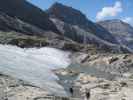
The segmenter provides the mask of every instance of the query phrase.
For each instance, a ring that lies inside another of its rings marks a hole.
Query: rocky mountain
[[[120,44],[124,45],[132,49],[133,49],[133,44],[132,46],[133,42],[133,27],[130,25],[120,20],[116,19],[114,20],[108,20],[99,22],[97,23],[106,29],[111,33],[112,33],[112,35],[116,37]]]
[[[94,46],[100,49],[104,48],[104,50],[107,49],[105,50],[113,49],[110,51],[122,51],[127,49],[129,48],[124,47],[118,43],[118,42],[114,36],[104,28],[100,25],[94,23],[86,18],[86,16],[79,11],[71,7],[66,6],[59,3],[54,3],[47,11],[46,9],[46,13],[50,16],[51,21],[55,24],[58,30],[66,37],[75,41],[79,43],[86,44],[96,45]]]
[[[99,38],[106,41],[113,43],[117,43],[117,40],[105,29],[99,25],[99,26],[92,22],[93,21],[88,20],[86,16],[81,12],[71,7],[66,6],[59,3],[56,3],[54,4],[46,11],[49,15],[54,23],[55,23],[59,30],[63,32],[66,36],[72,38],[73,40],[77,40],[74,38],[78,38],[77,41],[83,41],[84,34],[87,38],[87,40],[88,40],[90,36],[90,40],[86,42],[92,41],[91,40],[91,35],[94,35]]]
[[[9,32],[13,31],[18,32],[29,35],[43,35],[41,34],[45,32],[45,31],[35,26],[31,25],[28,23],[24,22],[16,17],[12,17],[3,12],[0,12],[0,31]]]
[[[35,47],[33,46],[39,47],[44,46],[48,46],[75,51],[88,51],[88,50],[101,52],[128,52],[127,48],[124,48],[118,45],[117,41],[112,35],[99,25],[99,26],[92,22],[88,20],[87,19],[81,12],[69,7],[65,6],[61,4],[55,3],[50,9],[45,12],[35,6],[24,0],[15,0],[11,2],[10,0],[4,0],[6,1],[1,1],[0,6],[0,32],[1,30],[0,34],[0,43],[5,44],[9,44],[16,45],[22,47]],[[56,6],[60,6],[57,10],[58,12],[59,10],[62,17],[65,14],[68,18],[63,19],[61,18],[56,18],[51,15],[52,8],[56,8]],[[60,7],[65,10],[68,10],[68,13],[66,15],[64,12],[60,11]],[[72,21],[66,21],[69,19],[74,20],[74,17],[77,18],[74,22]],[[82,20],[79,24],[78,21],[80,19]],[[77,16],[81,17],[78,19],[76,16]],[[70,14],[74,12],[74,15]]]
[[[29,3],[28,1],[24,0],[1,0],[0,3],[0,11],[1,11],[9,15],[9,16],[16,17],[21,20],[28,23],[38,27],[44,30],[56,32],[54,33],[60,33],[55,26],[49,19],[48,15],[43,11],[35,6]]]

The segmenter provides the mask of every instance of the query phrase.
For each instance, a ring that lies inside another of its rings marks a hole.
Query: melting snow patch
[[[61,86],[56,82],[58,79],[58,77],[51,71],[54,69],[62,68],[66,67],[71,63],[70,60],[69,56],[70,54],[69,52],[65,52],[57,49],[46,47],[38,49],[36,48],[26,49],[22,49],[18,47],[14,46],[6,45],[0,45],[0,72],[2,72],[6,74],[11,75],[14,77],[27,81],[33,84],[48,90],[49,92],[53,93],[57,93],[58,90],[58,95],[64,95],[66,94],[62,86]]]

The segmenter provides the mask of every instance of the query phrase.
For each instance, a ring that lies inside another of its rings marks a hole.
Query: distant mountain
[[[60,33],[55,26],[49,19],[48,15],[43,11],[35,6],[29,3],[28,1],[24,0],[1,0],[0,3],[0,11],[1,11],[9,15],[9,16],[16,17],[21,20],[28,23],[38,27],[44,30],[56,32],[54,33]]]
[[[63,31],[65,35],[66,34],[69,38],[70,37],[75,40],[76,36],[75,38],[74,39],[71,35],[75,36],[77,33],[75,32],[79,30],[76,30],[78,29],[74,30],[74,27],[78,28],[80,30],[85,30],[80,34],[81,35],[76,37],[79,37],[80,37],[84,35],[84,32],[85,32],[87,36],[87,35],[92,34],[103,40],[113,43],[117,43],[116,39],[105,29],[102,27],[97,25],[91,21],[87,19],[85,15],[79,11],[71,7],[66,6],[59,3],[56,3],[54,4],[46,11],[49,15],[54,21],[54,22],[60,31]],[[62,27],[60,27],[59,24],[61,24]],[[69,33],[70,33],[72,34],[68,36]],[[63,28],[63,26],[62,25],[65,25],[64,26]],[[89,37],[89,36],[87,37],[87,39]],[[55,22],[56,19],[56,24]],[[79,38],[81,39],[83,38]],[[83,40],[79,40],[81,41]]]
[[[105,28],[106,29],[111,33],[112,33],[112,35],[116,37],[120,44],[125,45],[128,47],[133,49],[133,27],[130,25],[120,20],[116,19],[114,20],[109,20],[103,21],[96,23],[98,24]]]

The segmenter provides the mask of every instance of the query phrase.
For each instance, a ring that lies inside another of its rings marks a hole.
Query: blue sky
[[[122,19],[124,21],[129,23],[133,25],[133,0],[27,0],[30,2],[44,10],[49,8],[54,2],[59,2],[61,3],[72,7],[78,9],[84,13],[88,18],[89,19],[90,19],[94,21],[98,21],[108,19]]]

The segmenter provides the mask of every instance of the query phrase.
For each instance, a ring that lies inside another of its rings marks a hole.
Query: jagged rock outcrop
[[[109,20],[98,22],[99,26],[100,25],[106,29],[111,33],[112,33],[113,36],[115,36],[117,40],[118,40],[120,44],[125,45],[130,48],[133,49],[133,44],[132,46],[133,42],[133,27],[130,25],[118,19],[114,19],[116,20]]]

